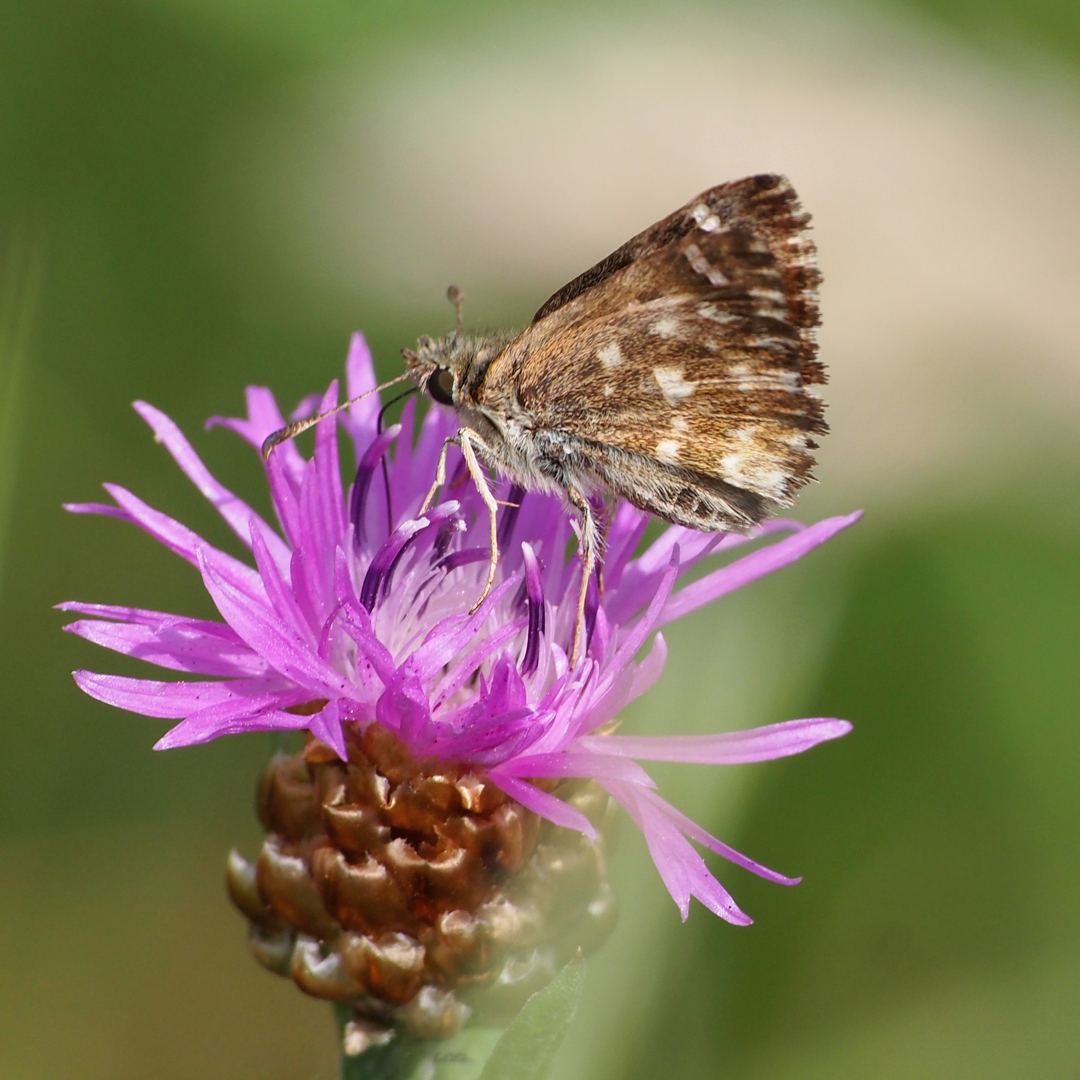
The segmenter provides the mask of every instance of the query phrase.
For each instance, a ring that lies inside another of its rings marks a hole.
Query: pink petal
[[[252,599],[230,585],[204,561],[201,565],[204,584],[222,616],[243,640],[278,672],[309,690],[312,695],[332,698],[337,696],[352,697],[356,690],[344,677],[322,659],[261,602]]]
[[[658,812],[678,828],[681,833],[731,862],[771,882],[788,886],[798,885],[802,879],[788,877],[771,870],[745,856],[713,836],[660,797],[656,792],[639,789],[639,800],[647,801]]]
[[[657,632],[652,647],[641,663],[629,666],[615,676],[611,688],[589,704],[578,717],[572,729],[576,732],[589,732],[614,719],[627,704],[646,693],[662,674],[667,659],[667,646],[662,634]]]
[[[313,459],[316,465],[318,478],[318,508],[321,530],[327,538],[321,549],[323,555],[330,557],[343,535],[345,527],[344,510],[344,500],[338,452],[336,419],[329,419],[319,423],[315,430],[315,451]],[[338,404],[338,384],[334,379],[320,403],[320,412],[327,412]]]
[[[730,895],[709,871],[704,861],[669,818],[653,805],[641,798],[636,786],[610,781],[604,785],[625,809],[644,834],[653,860],[684,921],[688,918],[691,898],[696,896],[707,908],[727,921],[739,925],[748,925],[753,921],[739,909]]]
[[[115,517],[130,522],[131,518],[126,512],[118,507],[106,504],[92,503],[63,503],[63,509],[69,512],[77,514],[90,514]]]
[[[590,840],[595,840],[596,834],[595,828],[585,815],[568,803],[524,781],[507,775],[497,769],[489,771],[488,776],[497,786],[513,799],[542,817],[562,827],[574,829],[585,834]]]
[[[537,707],[537,712],[549,712],[552,717],[545,732],[530,748],[533,753],[549,753],[563,750],[580,726],[579,704],[584,698],[586,692],[592,685],[597,664],[587,659],[584,664],[572,672],[564,670],[562,675],[553,683]],[[551,653],[559,656],[554,645]]]
[[[652,597],[673,549],[678,546],[680,554],[680,576],[707,556],[739,546],[774,532],[784,530],[801,530],[806,527],[788,519],[774,519],[751,531],[750,535],[727,533],[705,533],[679,526],[670,526],[642,555],[627,566],[617,589],[606,603],[609,615],[616,621],[626,622]]]
[[[248,412],[247,419],[211,417],[205,426],[210,429],[216,426],[223,426],[235,432],[261,452],[262,446],[268,436],[285,426],[285,421],[270,390],[264,387],[248,386],[245,393]],[[280,457],[285,473],[298,485],[304,462],[296,446],[291,440],[278,446],[272,456]]]
[[[301,517],[299,505],[299,493],[306,464],[300,459],[299,471],[300,479],[293,478],[285,457],[281,452],[286,445],[296,453],[296,448],[289,442],[278,446],[264,464],[272,503],[283,532],[290,546],[295,550],[301,545]]]
[[[662,578],[646,612],[635,622],[629,632],[620,641],[618,650],[613,658],[610,667],[616,670],[630,662],[644,643],[671,601],[670,596],[679,568],[679,547],[672,550],[670,564]]]
[[[431,474],[420,472],[415,466],[413,445],[417,399],[413,397],[404,403],[398,423],[402,433],[394,445],[394,474],[392,480],[393,510],[395,517],[400,519],[414,503],[418,506],[423,496],[427,494],[433,478]]]
[[[603,668],[603,673],[595,687],[591,688],[592,702],[588,710],[575,719],[574,732],[595,728],[599,724],[615,715],[627,699],[626,671],[632,663],[635,656],[659,620],[667,604],[678,573],[679,548],[675,547],[671,554],[671,563],[663,576],[647,610],[637,620],[621,640],[613,659]]]
[[[251,597],[262,597],[264,592],[258,573],[252,568],[209,544],[188,528],[166,515],[155,510],[122,487],[106,483],[106,488],[132,522],[139,526],[164,545],[197,567],[201,556],[228,583]]]
[[[288,419],[291,422],[309,418],[315,414],[318,410],[322,397],[321,393],[312,393],[301,399],[301,400],[290,413]]]
[[[424,641],[413,653],[420,679],[425,682],[432,678],[473,640],[494,608],[507,592],[520,584],[520,575],[514,575],[495,587],[474,615],[463,617],[458,615],[450,616],[440,622],[427,636]]]
[[[392,654],[382,641],[376,635],[369,612],[363,607],[356,595],[348,568],[345,552],[339,548],[335,554],[335,591],[342,604],[341,617],[348,633],[352,637],[358,648],[357,665],[358,671],[366,665],[365,671],[359,671],[362,676],[370,671],[385,687],[394,677],[396,669]]]
[[[607,549],[604,559],[604,576],[606,589],[616,592],[619,588],[624,570],[632,558],[650,520],[650,516],[647,512],[639,510],[630,503],[620,502],[616,510],[609,533]]]
[[[332,573],[334,554],[344,535],[344,508],[336,445],[336,420],[327,418],[316,426],[316,452],[314,458],[306,464],[300,489],[299,506],[295,529],[287,533],[295,548],[290,574],[294,594],[311,623],[321,627],[336,605],[332,590]],[[333,408],[337,400],[337,385],[334,381],[322,402],[321,413]]]
[[[498,770],[504,775],[526,778],[586,777],[604,782],[610,779],[651,787],[656,785],[644,770],[633,762],[634,768],[610,768],[618,760],[620,767],[632,763],[604,755],[577,749],[574,743],[570,749],[553,753],[527,754],[502,763]]]
[[[430,484],[435,472],[436,464],[445,439],[456,432],[458,426],[455,412],[435,405],[429,408],[420,427],[420,434],[413,452],[413,470],[418,478],[428,478],[426,482]],[[392,469],[392,486],[398,482],[397,470]]]
[[[739,764],[769,760],[799,753],[825,741],[843,736],[852,730],[852,725],[844,720],[829,718],[814,718],[788,721],[745,731],[708,735],[678,736],[586,736],[577,740],[578,745],[598,753],[644,760],[681,762],[701,764]]]
[[[522,617],[501,627],[489,636],[480,640],[471,652],[462,657],[448,670],[444,680],[437,685],[431,696],[433,710],[436,710],[473,676],[486,659],[498,652],[510,641],[528,627],[527,617]]]
[[[156,628],[135,624],[122,624],[91,620],[80,620],[67,625],[63,629],[109,649],[166,668],[210,676],[247,677],[265,675],[270,670],[264,660],[243,645],[215,635],[209,636],[192,627],[178,626]]]
[[[173,727],[152,746],[156,750],[165,750],[204,743],[223,735],[242,733],[307,729],[311,717],[271,707],[275,702],[265,700],[260,703],[253,701],[246,710],[241,703],[225,703],[196,712]],[[302,692],[293,691],[290,695],[282,694],[277,703],[284,707],[308,700]]]
[[[664,669],[668,653],[666,642],[661,632],[656,633],[651,650],[633,672],[631,689],[627,700],[632,701],[646,693],[660,677]]]
[[[664,625],[713,600],[800,559],[810,551],[859,519],[862,512],[858,511],[849,515],[825,519],[767,547],[761,549],[711,573],[677,592],[668,602],[659,624]]]
[[[371,352],[363,334],[356,332],[352,337],[346,361],[346,393],[349,400],[374,389],[377,384]],[[349,432],[356,446],[356,460],[358,464],[367,445],[375,435],[378,414],[381,407],[380,397],[372,393],[351,405],[348,410],[344,425]]]
[[[67,611],[156,628],[169,627],[179,627],[222,638],[224,640],[240,643],[238,636],[224,623],[194,619],[170,613],[122,606],[77,602],[65,602],[55,605],[56,610]]]
[[[804,524],[792,519],[774,518],[753,529],[748,535],[736,533],[705,533],[679,526],[670,526],[633,565],[645,573],[660,569],[670,561],[670,553],[676,543],[680,546],[680,566],[690,565],[692,561],[702,557],[702,552],[714,550],[717,543],[725,549],[739,546],[776,532],[787,531],[801,531],[806,528]]]
[[[207,707],[242,700],[249,703],[254,702],[253,710],[263,701],[273,705],[288,685],[281,680],[265,679],[233,680],[226,682],[167,682],[101,674],[80,670],[73,673],[77,685],[90,696],[105,703],[130,711],[157,718],[180,719]]]
[[[304,616],[288,583],[271,557],[265,545],[264,534],[267,528],[264,523],[252,521],[251,541],[253,554],[270,604],[277,615],[299,639],[314,647],[316,643],[314,632]]]
[[[331,747],[342,761],[348,761],[348,753],[345,742],[342,724],[340,703],[335,700],[329,702],[324,708],[317,713],[309,717],[307,727],[314,736]]]
[[[428,752],[435,740],[436,732],[431,717],[429,702],[419,680],[415,661],[411,657],[401,666],[387,685],[376,706],[376,720],[385,727],[397,733],[416,755],[420,756]]]
[[[263,527],[267,546],[279,567],[287,567],[290,554],[289,549],[277,534],[273,532],[253,509],[217,481],[211,474],[175,423],[161,411],[142,401],[135,401],[134,408],[152,429],[156,437],[166,448],[180,467],[208,501],[215,507],[229,526],[245,545],[250,546],[250,521],[254,519]]]
[[[401,425],[394,423],[365,446],[359,454],[357,469],[349,495],[349,515],[356,534],[357,545],[364,550],[373,547],[377,549],[382,540],[371,541],[371,537],[386,537],[394,530],[387,524],[386,499],[378,495],[373,499],[370,495],[370,488],[382,459],[401,432]]]

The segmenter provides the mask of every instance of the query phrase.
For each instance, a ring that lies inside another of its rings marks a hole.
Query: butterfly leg
[[[581,537],[580,541],[583,564],[581,584],[578,599],[577,612],[571,656],[571,667],[575,667],[582,649],[584,632],[585,610],[589,583],[596,566],[601,542],[600,533],[592,506],[582,493],[572,487],[566,487],[567,498],[581,515]]]
[[[460,435],[453,435],[444,441],[437,464],[435,480],[426,497],[419,511],[419,515],[423,515],[431,506],[439,489],[444,485],[446,478],[447,456],[451,445],[460,445]]]
[[[470,475],[482,500],[489,511],[490,549],[490,559],[487,579],[482,594],[470,610],[470,614],[475,613],[490,593],[494,583],[499,557],[498,534],[498,504],[490,489],[482,466],[475,452],[474,446],[484,450],[489,450],[488,446],[477,433],[467,428],[461,428],[457,437]]]

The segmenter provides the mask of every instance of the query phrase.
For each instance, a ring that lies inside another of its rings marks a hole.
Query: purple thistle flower
[[[651,855],[685,921],[692,895],[727,921],[751,922],[707,868],[692,841],[773,882],[797,883],[754,862],[716,839],[661,798],[639,760],[732,764],[786,757],[851,730],[844,719],[812,718],[720,735],[668,737],[595,735],[660,677],[667,653],[660,627],[804,555],[859,518],[857,513],[804,525],[775,519],[749,536],[700,533],[673,525],[637,556],[648,515],[623,502],[610,520],[602,592],[589,597],[589,644],[575,670],[569,664],[581,562],[564,557],[572,526],[556,498],[511,489],[500,525],[503,552],[496,586],[475,615],[466,613],[481,589],[488,559],[486,512],[470,483],[450,482],[446,500],[417,518],[444,439],[454,431],[455,416],[432,406],[413,441],[414,399],[405,406],[401,422],[378,434],[379,401],[372,395],[340,415],[355,448],[356,476],[348,494],[342,488],[335,419],[317,425],[313,458],[305,460],[294,443],[281,444],[265,466],[280,532],[214,479],[173,421],[141,401],[134,407],[251,553],[254,567],[222,551],[119,486],[105,485],[116,505],[68,504],[71,512],[107,514],[135,524],[197,567],[223,621],[208,621],[148,610],[74,602],[58,606],[85,616],[64,629],[118,652],[208,680],[150,680],[76,671],[76,683],[93,698],[144,715],[177,721],[155,748],[191,745],[236,732],[305,729],[346,758],[344,724],[382,724],[420,757],[451,760],[481,769],[510,797],[555,824],[595,835],[583,813],[529,781],[538,778],[591,777],[606,788],[644,833]],[[248,387],[246,419],[211,419],[257,447],[285,422],[269,389]],[[763,536],[786,535],[679,588],[680,579],[701,560]],[[353,397],[375,386],[370,352],[357,333],[347,360],[347,395]],[[331,408],[339,401],[336,380],[321,400],[307,399],[295,415]],[[389,502],[379,470],[388,466]],[[640,662],[635,658],[652,635],[652,646]]]

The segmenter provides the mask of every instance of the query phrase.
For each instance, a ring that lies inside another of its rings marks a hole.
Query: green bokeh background
[[[226,228],[216,240],[228,257],[207,259],[203,218],[226,221],[245,196],[235,174],[209,169],[205,150],[243,118],[261,118],[308,77],[348,55],[385,72],[420,44],[449,50],[483,35],[506,7],[469,0],[454,3],[202,0],[8,0],[0,5],[0,253],[8,263],[0,305],[1,623],[0,914],[6,937],[0,992],[0,1076],[7,1078],[330,1078],[336,1065],[330,1011],[254,966],[220,883],[227,848],[255,849],[252,788],[270,741],[252,736],[157,756],[148,749],[163,727],[82,698],[68,676],[78,666],[137,671],[61,633],[52,604],[71,597],[212,615],[194,573],[141,535],[110,520],[64,517],[61,501],[94,499],[101,480],[116,480],[226,547],[225,529],[151,442],[128,402],[150,399],[194,434],[210,413],[236,414],[245,383],[266,383],[290,403],[337,375],[350,331],[363,326],[387,374],[400,346],[447,321],[439,306],[381,309],[358,296],[350,310],[292,282]],[[787,891],[725,866],[722,875],[756,925],[739,931],[697,911],[681,926],[634,832],[626,828],[612,869],[625,909],[618,933],[590,965],[588,1000],[558,1064],[561,1078],[1074,1077],[1080,1074],[1080,783],[1080,517],[1075,506],[1077,463],[1049,453],[1025,463],[1008,503],[894,503],[801,564],[671,629],[669,671],[656,691],[627,714],[630,731],[703,731],[800,715],[844,715],[857,723],[853,736],[808,756],[728,773],[657,768],[659,780],[736,846],[806,882]],[[1080,7],[1064,1],[919,0],[874,12],[921,16],[949,46],[977,51],[1003,67],[1046,57],[1069,95],[1080,72]],[[213,471],[246,496],[260,490],[258,466],[219,431],[195,440]],[[588,4],[593,16],[622,26],[639,16],[635,5]],[[525,296],[502,319],[520,323],[537,297]]]

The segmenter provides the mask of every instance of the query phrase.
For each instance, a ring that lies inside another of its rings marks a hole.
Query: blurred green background
[[[251,736],[159,755],[149,751],[164,725],[99,706],[76,692],[71,669],[137,670],[61,633],[54,602],[77,598],[211,615],[195,573],[135,531],[110,520],[65,517],[61,501],[95,499],[100,481],[115,480],[227,547],[225,532],[128,407],[149,399],[180,422],[219,477],[259,504],[259,465],[225,431],[200,432],[207,415],[240,411],[244,384],[269,384],[288,405],[338,374],[351,330],[365,329],[388,376],[402,344],[449,328],[448,281],[465,286],[469,322],[519,324],[562,282],[703,187],[763,168],[788,172],[816,217],[825,281],[823,353],[832,370],[830,435],[803,518],[865,506],[863,523],[798,565],[672,628],[668,673],[626,716],[627,730],[706,732],[807,715],[847,716],[856,732],[801,758],[736,770],[666,767],[655,772],[676,803],[755,858],[806,881],[782,890],[725,865],[717,869],[756,925],[736,930],[696,907],[682,926],[634,830],[625,827],[612,870],[624,909],[617,933],[590,965],[588,998],[559,1060],[559,1078],[1074,1077],[1080,1074],[1080,665],[1079,359],[1074,325],[1080,274],[1080,7],[1065,0],[897,0],[892,4],[521,4],[403,0],[8,0],[0,5],[0,550],[2,561],[0,915],[6,934],[0,996],[0,1077],[329,1079],[336,1068],[330,1010],[255,966],[221,883],[228,847],[256,848],[252,787],[270,742]]]

